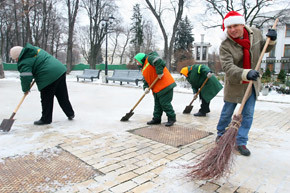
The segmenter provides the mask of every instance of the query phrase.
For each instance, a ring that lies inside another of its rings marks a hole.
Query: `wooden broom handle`
[[[241,115],[245,104],[251,91],[252,91],[252,86],[253,82],[252,79],[249,83],[243,98],[239,109],[237,113],[237,115]],[[267,37],[266,42],[260,55],[259,59],[255,68],[255,69],[257,72],[260,68],[261,62],[268,46],[270,41],[270,37]],[[272,28],[272,29],[276,29],[276,26],[278,22],[278,18],[276,18],[276,19]]]
[[[193,100],[190,102],[189,106],[191,106],[194,101],[197,97],[199,93],[200,93],[202,88],[204,87],[207,82],[209,78],[207,77],[201,86],[198,91],[194,96]]]
[[[146,93],[144,91],[144,94],[142,96],[131,110],[131,112],[134,110],[144,97],[145,97]],[[149,92],[154,85],[155,85],[159,78],[157,76],[156,78],[153,82],[149,87],[148,90],[149,88]]]
[[[15,109],[13,113],[15,115],[18,110],[23,102],[25,98],[28,94],[30,90],[28,91],[26,92],[19,103]],[[30,89],[31,89],[35,82],[35,81],[34,79],[30,86]],[[12,119],[14,117],[13,115]]]

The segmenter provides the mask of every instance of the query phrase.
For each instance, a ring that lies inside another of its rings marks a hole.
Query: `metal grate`
[[[36,155],[35,154],[31,154],[21,157],[20,156],[16,157],[5,158],[3,162],[0,162],[0,192],[10,193],[19,192],[23,192],[27,193],[34,192],[54,192],[58,188],[64,186],[68,184],[81,182],[92,178],[99,172],[91,167],[92,166],[87,165],[79,159],[73,155],[59,148],[54,148],[52,149],[48,149]]]
[[[163,125],[153,125],[155,126],[151,126],[143,127],[138,129],[130,130],[129,132],[155,141],[169,145],[176,147],[180,147],[196,141],[212,134],[212,133],[195,129],[194,128],[186,127],[178,125],[174,125],[170,127],[166,127]]]

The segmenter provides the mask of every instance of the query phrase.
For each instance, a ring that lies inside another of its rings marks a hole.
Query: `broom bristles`
[[[205,153],[204,153],[202,158],[199,163],[193,166],[187,167],[193,170],[186,176],[193,178],[191,179],[195,180],[203,180],[218,179],[227,175],[231,173],[231,167],[233,163],[233,154],[236,144],[236,140],[237,132],[240,126],[242,119],[242,115],[234,115],[234,116],[227,130],[218,141],[216,145]]]

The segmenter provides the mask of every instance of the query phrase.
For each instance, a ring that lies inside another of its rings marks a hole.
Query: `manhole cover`
[[[150,126],[132,130],[128,131],[130,132],[137,135],[148,138],[155,141],[169,145],[176,147],[180,147],[196,141],[212,134],[212,133],[191,128],[192,127],[186,127],[178,125],[174,125],[170,127],[166,127],[163,125],[153,125],[155,126]]]
[[[52,148],[37,154],[31,154],[21,157],[15,157],[5,158],[3,162],[0,162],[0,192],[6,192],[4,193],[14,192],[23,192],[27,193],[32,192],[54,192],[58,188],[66,185],[67,184],[76,183],[84,181],[93,178],[98,172],[91,167],[92,166],[87,165],[76,157],[69,153],[59,148]]]

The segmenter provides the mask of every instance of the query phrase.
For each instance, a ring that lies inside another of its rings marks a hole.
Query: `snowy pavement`
[[[227,178],[214,181],[192,181],[184,176],[190,171],[181,166],[193,164],[196,160],[196,156],[201,154],[214,143],[217,122],[223,105],[222,91],[212,100],[210,105],[211,111],[207,117],[200,118],[182,114],[183,109],[188,105],[192,98],[192,91],[180,84],[175,90],[172,104],[177,114],[177,124],[191,127],[197,129],[214,133],[214,134],[190,144],[177,148],[150,140],[127,132],[129,130],[147,126],[146,122],[152,119],[153,105],[153,97],[149,94],[141,102],[134,111],[133,115],[127,123],[119,121],[135,104],[143,94],[142,86],[137,86],[132,83],[120,86],[118,82],[114,83],[104,84],[101,79],[93,82],[87,81],[76,82],[75,75],[82,72],[77,71],[67,76],[68,88],[71,102],[76,113],[74,121],[68,121],[55,99],[54,113],[52,124],[44,126],[34,126],[33,121],[38,120],[41,114],[40,97],[36,87],[34,86],[15,116],[15,121],[9,133],[0,132],[0,165],[5,163],[6,158],[11,157],[20,158],[31,153],[37,155],[47,149],[59,147],[72,154],[95,169],[103,173],[83,182],[71,184],[64,184],[56,189],[50,189],[50,192],[178,192],[186,193],[197,192],[276,192],[290,193],[290,121],[289,117],[290,111],[290,96],[277,94],[273,92],[266,96],[262,96],[257,100],[253,126],[249,135],[248,147],[252,153],[251,157],[236,156],[232,174]],[[5,72],[6,78],[0,80],[0,120],[8,119],[24,94],[21,91],[20,83],[17,72]],[[193,113],[198,111],[200,103],[196,99],[192,112]],[[162,122],[167,121],[164,114]]]

